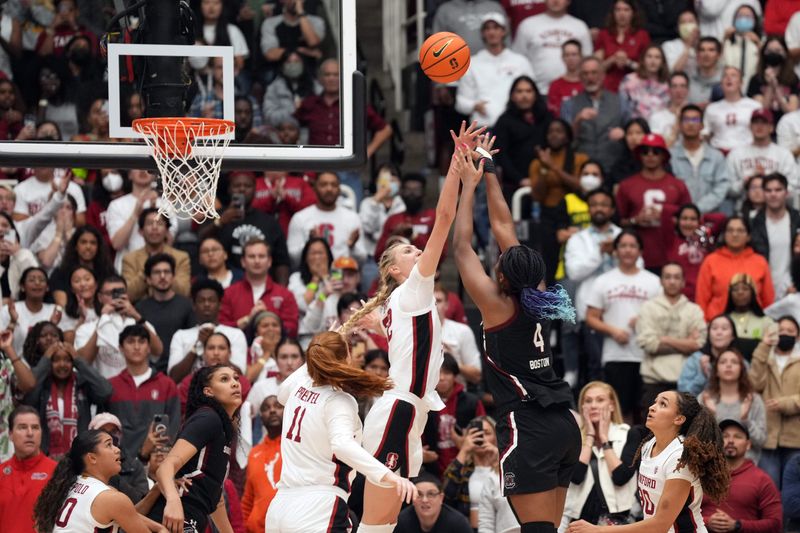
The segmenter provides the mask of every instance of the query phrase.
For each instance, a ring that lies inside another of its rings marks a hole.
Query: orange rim
[[[230,133],[235,129],[235,122],[221,119],[188,117],[159,117],[137,119],[133,121],[132,126],[135,131],[151,138],[156,150],[167,156],[173,157],[177,156],[184,157],[191,154],[192,144],[196,138],[207,136],[218,136]]]

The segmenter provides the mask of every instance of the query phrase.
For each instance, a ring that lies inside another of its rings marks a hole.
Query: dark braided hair
[[[43,533],[52,531],[68,492],[78,477],[85,469],[84,456],[89,453],[93,452],[100,442],[101,437],[108,433],[101,430],[90,430],[79,433],[72,442],[70,449],[59,461],[50,479],[37,499],[33,512],[36,530]]]
[[[506,281],[505,292],[518,298],[520,303],[527,314],[536,319],[554,320],[559,319],[575,323],[575,310],[566,291],[559,284],[545,291],[540,291],[537,287],[545,277],[545,263],[540,253],[524,245],[515,245],[504,251],[500,257],[498,267]]]
[[[37,323],[30,329],[26,337],[23,345],[22,356],[32,368],[36,366],[45,352],[39,350],[38,344],[43,331],[47,326],[55,328],[59,341],[64,343],[64,336],[63,332],[60,328],[49,321],[45,320]]]
[[[233,370],[238,373],[238,370],[232,364],[220,364],[216,365],[204,367],[200,369],[194,374],[189,387],[185,416],[184,420],[188,421],[191,416],[201,408],[210,408],[218,415],[222,423],[227,443],[231,443],[237,434],[237,428],[239,420],[239,410],[238,408],[232,420],[220,402],[214,398],[206,395],[203,391],[205,387],[210,386],[211,379],[216,371],[223,368],[228,368]]]

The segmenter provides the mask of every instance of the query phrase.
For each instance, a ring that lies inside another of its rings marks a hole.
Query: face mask
[[[117,173],[110,173],[102,178],[102,185],[108,192],[112,193],[117,192],[122,188],[123,184],[123,179],[121,175]]]
[[[302,62],[286,62],[282,67],[282,72],[285,77],[292,79],[296,79],[300,77],[303,73],[304,67]]]
[[[777,347],[780,351],[785,352],[791,351],[794,347],[796,342],[796,337],[789,335],[780,335],[778,340]]]
[[[91,54],[90,50],[82,48],[76,48],[78,49],[71,50],[68,56],[68,59],[77,65],[82,66],[86,66],[91,60]]]
[[[418,213],[421,209],[423,204],[423,198],[416,196],[403,196],[402,198],[406,206],[406,211],[412,214]]]
[[[587,174],[580,177],[580,187],[586,192],[594,190],[601,186],[602,180],[599,176]]]
[[[764,61],[767,66],[773,67],[777,67],[781,66],[784,62],[784,57],[782,54],[773,52],[766,52],[764,55]]]
[[[739,34],[749,32],[753,30],[755,25],[755,21],[751,18],[747,17],[737,17],[734,22],[734,28]]]
[[[389,183],[390,196],[394,197],[398,194],[399,190],[399,182],[395,182],[393,181]]]
[[[688,22],[679,24],[679,32],[680,38],[684,40],[688,40],[697,28],[697,24],[693,22]]]

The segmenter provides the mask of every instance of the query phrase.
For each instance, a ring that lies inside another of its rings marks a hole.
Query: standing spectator
[[[737,344],[748,361],[751,359],[753,351],[766,332],[773,324],[772,319],[765,315],[757,300],[755,283],[749,275],[741,273],[734,275],[731,279],[725,312],[735,324],[738,341]]]
[[[62,318],[59,325],[65,336],[65,341],[72,346],[77,328],[87,321],[96,320],[101,309],[98,297],[99,283],[92,270],[86,267],[78,266],[72,272],[70,276],[70,289]]]
[[[361,275],[356,261],[352,257],[343,256],[335,260],[332,265],[331,274],[322,284],[316,299],[307,305],[307,310],[298,330],[303,333],[300,339],[305,345],[309,340],[311,336],[328,330],[335,322],[344,323],[340,319],[338,307],[343,298],[352,298],[358,293],[361,280]],[[363,299],[359,294],[358,298],[353,298],[353,302],[359,302]]]
[[[271,69],[275,69],[277,63],[286,50],[294,50],[302,55],[308,68],[314,70],[322,56],[321,44],[325,36],[325,21],[321,17],[306,13],[305,0],[282,0],[282,14],[265,18],[261,26],[260,48]]]
[[[273,215],[277,215],[278,222],[284,235],[288,234],[288,228],[291,218],[299,211],[315,203],[316,197],[313,189],[309,182],[308,175],[292,174],[280,171],[265,171],[263,178],[256,180],[256,187],[252,207]],[[279,131],[288,128],[287,124],[291,123],[295,128],[300,129],[294,117],[287,119],[278,127]],[[298,144],[293,142],[282,142],[280,144]]]
[[[619,266],[597,277],[587,297],[587,325],[605,336],[602,360],[606,381],[618,392],[623,416],[632,420],[638,412],[641,395],[640,365],[643,358],[643,352],[636,343],[635,332],[636,319],[643,304],[658,295],[661,289],[658,276],[636,266],[643,249],[641,237],[629,230],[623,230],[614,240],[614,246]]]
[[[582,46],[583,53],[587,55],[591,54],[593,50],[589,29],[584,22],[568,14],[567,9],[571,0],[545,0],[545,12],[528,18],[519,25],[513,44],[514,49],[528,58],[532,66],[535,66],[535,83],[543,95],[548,93],[550,83],[564,74],[565,70],[564,64],[560,60],[560,52],[562,44],[570,39],[578,40]]]
[[[704,142],[701,134],[703,126],[703,110],[698,106],[690,104],[683,107],[679,113],[678,127],[680,132],[680,140],[670,149],[672,170],[675,176],[683,181],[686,185],[694,204],[698,207],[701,214],[712,212],[722,209],[732,212],[734,207],[723,204],[731,188],[731,180],[724,155],[718,150]]]
[[[359,209],[363,233],[363,245],[367,254],[367,264],[374,264],[379,258],[375,257],[376,245],[382,233],[386,220],[391,216],[405,211],[406,207],[400,194],[401,179],[399,170],[392,163],[385,163],[379,167],[376,182],[376,191],[374,195],[363,200]],[[376,270],[371,279],[377,276],[377,270],[374,266],[369,268]],[[365,285],[369,286],[372,280],[366,280]],[[301,265],[305,260],[305,256],[301,260]]]
[[[459,374],[467,383],[478,384],[481,380],[481,353],[478,348],[473,331],[468,325],[447,318],[448,304],[448,291],[438,282],[434,288],[437,312],[442,325],[441,339],[444,351],[453,356],[459,367]]]
[[[786,31],[787,25],[792,15],[800,9],[800,3],[796,0],[785,0],[778,2],[768,2],[765,8],[764,17],[764,22],[765,32],[772,35],[777,34],[781,35]]]
[[[483,17],[481,25],[481,36],[486,48],[476,53],[472,50],[469,69],[459,82],[455,105],[456,112],[470,116],[470,121],[475,121],[481,126],[493,127],[504,110],[505,99],[515,79],[522,75],[533,76],[533,70],[527,57],[505,47],[505,40],[508,34],[506,18],[502,14],[490,12]]]
[[[735,325],[729,316],[720,313],[709,322],[708,331],[708,341],[700,350],[696,352],[686,361],[679,377],[677,390],[681,392],[687,392],[694,395],[699,395],[705,388],[714,365],[721,354],[738,344]]]
[[[800,379],[800,359],[796,353],[795,347],[800,327],[792,317],[786,316],[778,319],[778,327],[767,334],[753,354],[752,364],[749,374],[754,390],[762,395],[767,411],[767,438],[763,448],[759,466],[766,471],[779,489],[782,485],[781,480],[785,467],[792,459],[800,454],[800,415],[797,411],[795,397],[797,389],[796,385]]]
[[[35,530],[33,512],[35,504],[40,494],[53,475],[57,463],[46,456],[41,450],[42,426],[39,415],[35,409],[29,406],[23,405],[16,408],[9,416],[10,439],[14,446],[14,456],[0,464],[0,470],[4,474],[0,478],[0,519],[3,523],[4,533],[29,533]]]
[[[645,48],[641,55],[635,71],[628,74],[622,79],[619,90],[624,115],[630,117],[642,117],[646,119],[656,112],[665,109],[669,102],[669,72],[664,55],[660,47],[656,45],[650,45]]]
[[[44,168],[34,168],[32,176],[16,186],[14,190],[16,197],[13,216],[15,222],[26,220],[40,211],[54,194],[64,179],[69,181],[66,191],[76,202],[76,226],[81,226],[85,224],[86,203],[83,193],[79,185],[72,180],[72,172],[64,169]]]
[[[754,250],[766,258],[769,264],[776,298],[781,299],[792,286],[791,271],[792,253],[795,237],[800,229],[800,211],[788,206],[789,190],[787,178],[778,172],[765,176],[762,183],[766,203],[765,208],[756,215],[751,224],[751,244]]]
[[[321,294],[325,292],[325,283],[329,283],[329,277],[333,261],[333,256],[326,240],[321,237],[312,237],[306,243],[301,254],[299,270],[292,273],[289,280],[288,289],[293,293],[298,306],[300,325],[299,335],[307,335],[311,332],[304,331],[302,325],[303,319],[309,308]]]
[[[793,68],[786,45],[782,37],[778,36],[771,36],[766,39],[761,51],[756,74],[750,80],[747,90],[747,95],[762,104],[764,108],[772,111],[776,120],[780,120],[783,114],[797,110],[800,105],[800,82]]]
[[[679,140],[679,116],[682,110],[688,103],[689,78],[684,71],[678,71],[672,73],[669,78],[669,100],[666,107],[660,110],[655,111],[647,118],[652,133],[661,135],[665,140],[668,146],[671,147]]]
[[[749,223],[741,216],[735,215],[727,219],[723,227],[720,247],[706,257],[701,266],[697,281],[696,302],[704,311],[707,322],[723,312],[726,306],[730,281],[736,273],[748,273],[756,284],[759,303],[763,309],[774,302],[774,290],[769,266],[764,257],[756,253],[750,245],[750,232]]]
[[[441,481],[430,473],[423,473],[414,480],[419,494],[413,505],[405,508],[398,516],[396,530],[405,533],[445,532],[452,533],[472,533],[473,529],[466,517],[451,507],[444,504],[444,495]]]
[[[233,284],[226,290],[220,307],[219,318],[220,323],[242,329],[246,328],[250,320],[258,311],[266,309],[274,312],[279,315],[288,335],[294,338],[297,334],[298,316],[297,304],[291,292],[275,282],[268,274],[271,263],[270,246],[262,240],[252,240],[244,245],[242,256],[242,265],[246,273],[243,279]]]
[[[307,240],[311,237],[321,237],[326,239],[335,257],[347,255],[354,257],[362,263],[366,257],[366,252],[360,238],[362,229],[358,213],[337,204],[340,194],[340,180],[336,173],[327,171],[318,174],[314,187],[317,198],[316,204],[299,211],[293,216],[289,225],[287,244],[289,254],[294,264],[298,264],[301,252]]]
[[[743,72],[743,79],[750,80],[756,72],[756,68],[759,60],[759,54],[762,44],[762,30],[759,17],[754,8],[747,4],[741,4],[736,11],[733,20],[733,26],[727,29],[725,33],[723,53],[724,65],[738,68]]]
[[[689,102],[705,107],[711,100],[712,90],[721,82],[724,66],[721,60],[722,46],[720,41],[714,37],[704,36],[697,41],[696,56],[696,66],[688,72],[690,77],[689,91]]]
[[[174,291],[183,296],[188,296],[191,276],[190,269],[191,261],[188,254],[167,244],[169,233],[170,221],[162,216],[156,207],[143,209],[138,218],[139,233],[144,237],[144,246],[125,255],[122,264],[122,275],[126,280],[128,291],[128,295],[132,302],[138,302],[150,293],[145,268],[147,262],[152,256],[166,254],[173,259]]]
[[[282,423],[284,408],[278,401],[276,395],[270,395],[263,400],[259,408],[259,420],[266,430],[263,440],[251,449],[248,459],[244,491],[241,502],[247,533],[262,533],[265,528],[265,519],[267,510],[277,491],[277,484],[280,479],[282,466],[281,445]]]
[[[528,176],[528,169],[535,156],[535,147],[544,144],[545,132],[550,120],[546,104],[534,82],[530,77],[520,76],[512,84],[506,109],[496,122],[494,132],[497,137],[497,145],[506,148],[495,156],[496,163],[503,169],[503,189],[510,194],[518,188],[520,181]]]
[[[639,4],[643,17],[646,22],[645,29],[653,42],[658,43],[677,37],[678,18],[681,13],[690,8],[690,0],[671,0],[667,3],[662,0],[639,0]]]
[[[800,55],[800,16],[797,11],[789,20],[784,36],[790,57],[795,64],[795,73],[800,74],[800,66],[796,64]]]
[[[434,225],[436,213],[434,208],[423,209],[423,205],[426,191],[426,181],[423,175],[417,174],[406,174],[402,179],[400,194],[406,208],[404,212],[394,214],[388,217],[384,223],[382,232],[376,245],[374,256],[378,262],[387,248],[387,241],[393,236],[401,236],[407,239],[420,250],[424,249]],[[333,255],[337,256],[336,250],[332,247]]]
[[[307,67],[302,56],[296,51],[287,48],[281,56],[275,66],[279,67],[276,78],[269,84],[265,92],[262,107],[263,116],[273,125],[277,125],[287,121],[294,120],[294,114],[303,99],[316,93],[321,89],[319,83],[315,78],[315,69]],[[249,99],[245,98],[251,107]]]
[[[741,197],[743,185],[748,178],[756,174],[763,175],[774,173],[780,173],[787,180],[789,192],[796,193],[800,188],[800,178],[795,160],[789,150],[771,141],[774,130],[773,113],[767,109],[756,109],[751,116],[750,125],[753,141],[751,145],[741,146],[731,153],[728,158],[729,173],[731,177],[731,196],[737,199]]]
[[[569,9],[569,13],[579,19],[585,22],[590,29],[590,33],[593,40],[599,35],[600,29],[606,25],[608,15],[612,12],[613,8],[614,0],[570,0]]]
[[[616,95],[603,89],[604,72],[602,64],[597,58],[589,57],[581,61],[580,74],[583,91],[562,105],[561,117],[572,124],[577,150],[600,162],[606,170],[611,167],[619,152],[616,142],[623,138],[622,121],[622,112],[619,99]]]
[[[796,161],[800,163],[800,133],[800,109],[789,113],[785,113],[778,122],[776,130],[777,140],[777,144],[789,150],[795,158]]]
[[[696,50],[699,42],[700,34],[697,18],[697,16],[693,10],[689,9],[680,13],[678,17],[678,37],[661,43],[668,67],[671,72],[682,72],[686,73],[694,71],[696,67]]]
[[[216,236],[208,236],[201,239],[198,250],[200,270],[195,279],[198,280],[213,280],[217,282],[225,289],[235,282],[240,280],[243,275],[241,268],[235,267],[229,267],[227,264],[228,254],[221,241]]]
[[[670,154],[663,139],[657,135],[646,135],[635,152],[642,163],[642,171],[622,182],[617,191],[617,199],[618,213],[623,225],[634,227],[646,246],[643,253],[646,268],[658,271],[666,261],[666,233],[662,227],[667,225],[682,204],[691,203],[691,197],[685,184],[665,170]]]
[[[261,405],[266,397],[276,395],[281,384],[299,368],[305,363],[305,355],[301,346],[297,341],[289,337],[284,337],[277,345],[275,358],[277,366],[277,373],[255,383],[247,397],[247,401],[252,405]],[[253,432],[255,437],[257,432]]]
[[[753,139],[749,126],[753,112],[762,107],[760,103],[750,98],[742,96],[742,76],[738,68],[729,66],[724,68],[721,86],[724,97],[720,100],[709,104],[706,109],[704,118],[705,132],[710,138],[710,144],[726,154],[735,148],[743,147],[752,143]]]
[[[736,1],[722,0],[694,0],[695,8],[698,14],[700,25],[701,36],[711,36],[721,41],[724,37],[726,31],[730,28],[732,23],[735,23],[734,16],[741,5],[749,5],[759,15],[762,13],[761,6],[758,0],[740,0]]]
[[[740,211],[740,213],[751,223],[755,216],[766,206],[764,192],[762,185],[764,176],[760,174],[755,174],[746,180],[744,186],[744,197]]]
[[[545,0],[500,0],[501,5],[506,12],[510,20],[512,33],[515,34],[520,23],[532,16],[540,14],[546,9],[545,4]]]
[[[582,47],[580,42],[574,39],[565,42],[562,46],[562,53],[561,57],[566,69],[565,74],[552,82],[547,95],[548,110],[556,117],[560,114],[561,107],[564,102],[577,95],[583,88],[580,78],[579,72],[582,59]]]
[[[643,118],[633,118],[626,122],[624,128],[624,137],[618,143],[621,148],[618,156],[609,170],[609,184],[612,191],[616,191],[621,182],[631,176],[640,172],[642,167],[641,162],[636,155],[636,151],[641,143],[645,136],[651,133],[647,121]]]
[[[605,27],[600,29],[594,43],[594,55],[603,61],[606,74],[604,86],[608,91],[617,92],[620,83],[625,75],[638,69],[639,61],[650,42],[650,37],[643,27],[643,19],[637,3],[632,0],[616,0],[607,18]]]
[[[137,324],[127,327],[120,333],[118,342],[125,360],[126,369],[109,380],[113,388],[113,393],[107,404],[107,411],[119,418],[125,438],[119,445],[129,457],[139,456],[151,429],[154,415],[161,414],[169,417],[164,437],[176,438],[181,422],[180,401],[175,383],[164,374],[151,368],[149,362],[150,349],[149,332],[144,326]]]
[[[71,275],[79,266],[91,271],[97,280],[102,280],[113,272],[113,262],[110,256],[108,246],[104,241],[100,230],[90,223],[76,229],[65,248],[63,258],[60,266],[54,270],[50,278],[50,284],[55,303],[63,306],[67,304],[70,287]]]
[[[130,189],[130,181],[117,170],[103,169],[101,172],[100,183],[92,187],[91,198],[87,207],[86,220],[88,226],[99,231],[105,244],[108,249],[112,249],[111,241],[107,229],[106,221],[107,217],[107,210],[110,202],[122,196],[127,193],[126,188]]]
[[[455,33],[463,38],[469,47],[471,54],[475,54],[484,49],[484,42],[482,36],[482,22],[488,14],[497,14],[505,17],[504,9],[497,2],[489,0],[449,0],[440,4],[433,18],[432,29],[433,33],[444,31]]]
[[[702,309],[696,304],[690,301],[682,292],[685,284],[684,275],[680,265],[668,262],[663,268],[661,274],[661,285],[664,293],[646,302],[641,306],[635,326],[637,344],[644,352],[640,370],[641,378],[643,383],[641,401],[641,406],[643,410],[653,404],[660,393],[677,388],[677,382],[686,359],[706,343],[706,330]]]
[[[701,226],[701,214],[699,208],[693,204],[685,204],[677,211],[674,236],[672,242],[667,251],[667,261],[680,265],[684,274],[684,286],[683,293],[691,301],[695,301],[696,282],[700,267],[705,257],[709,253],[712,242],[705,227]]]
[[[247,41],[239,28],[233,24],[229,23],[224,4],[222,0],[200,0],[199,9],[194,10],[196,44],[211,46],[233,46],[234,75],[239,76],[250,53]],[[198,57],[189,59],[190,64],[196,71],[204,68],[208,62],[207,58]]]
[[[40,321],[49,321],[58,327],[63,315],[63,309],[55,304],[46,302],[51,299],[46,272],[39,267],[34,266],[26,269],[22,274],[19,281],[20,289],[18,301],[11,301],[0,310],[0,328],[12,331],[14,348],[17,353],[22,353],[24,343],[30,328]]]
[[[718,504],[704,495],[702,506],[703,519],[710,531],[773,531],[778,532],[783,531],[783,514],[780,493],[768,475],[745,456],[752,446],[750,433],[747,427],[735,417],[722,420],[719,424],[722,433],[724,452],[730,471],[730,488],[725,499]]]

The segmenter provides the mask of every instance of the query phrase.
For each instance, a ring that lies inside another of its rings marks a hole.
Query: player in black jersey
[[[581,443],[579,428],[569,409],[572,399],[570,387],[555,374],[549,343],[550,320],[575,318],[574,308],[562,288],[544,290],[545,267],[541,254],[519,243],[510,211],[503,197],[492,159],[494,138],[481,137],[473,158],[483,160],[492,231],[502,251],[496,269],[497,283],[486,274],[472,246],[474,193],[480,177],[462,176],[463,190],[456,217],[454,239],[455,259],[466,290],[481,312],[483,320],[487,383],[498,410],[497,437],[500,454],[500,482],[524,533],[555,533],[560,523],[572,470],[578,460]]]

